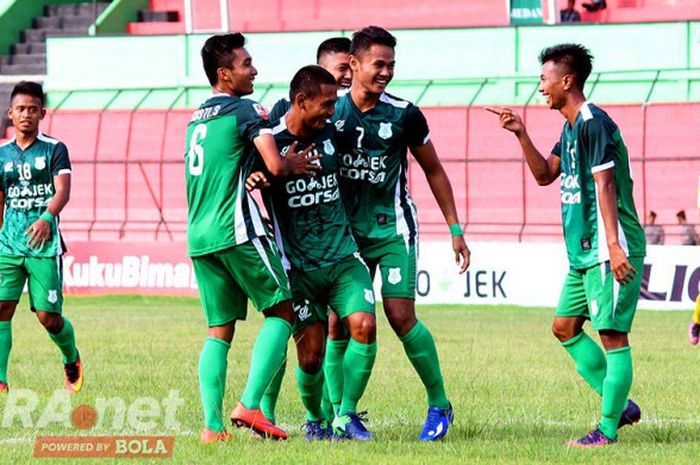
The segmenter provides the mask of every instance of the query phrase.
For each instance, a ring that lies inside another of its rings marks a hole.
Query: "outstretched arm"
[[[462,235],[454,199],[452,187],[448,177],[437,155],[434,147],[431,141],[422,145],[411,149],[411,152],[423,170],[434,197],[438,204],[448,225],[453,233],[452,238],[452,244],[455,255],[455,261],[460,267],[460,273],[464,273],[469,266],[470,258],[470,252]],[[453,232],[453,225],[458,226]]]
[[[551,154],[547,159],[537,150],[530,138],[520,116],[516,112],[511,109],[503,107],[485,107],[485,110],[498,115],[502,127],[515,134],[520,144],[529,168],[538,184],[543,186],[548,185],[555,181],[559,177],[560,171],[560,157]]]

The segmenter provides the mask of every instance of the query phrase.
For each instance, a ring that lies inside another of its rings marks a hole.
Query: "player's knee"
[[[294,323],[295,318],[291,300],[283,302],[268,309],[263,311],[264,317],[274,317],[282,319],[286,321],[291,325]]]
[[[343,324],[339,316],[333,311],[330,311],[328,319],[328,337],[335,340],[338,339],[343,339],[345,335]]]
[[[386,314],[387,315],[390,325],[396,334],[400,337],[406,334],[418,323],[413,309],[407,308],[401,308]]]
[[[13,301],[2,301],[0,304],[0,321],[10,321],[14,314],[17,302]]]
[[[349,318],[351,324],[349,324],[351,336],[355,341],[367,344],[376,341],[376,320],[374,314],[362,312],[354,314]]]
[[[564,342],[574,337],[577,333],[575,326],[568,323],[559,319],[555,319],[552,325],[551,329],[553,334],[560,342]]]
[[[56,334],[60,332],[63,328],[64,323],[61,315],[47,312],[37,311],[37,317],[42,325],[49,333]]]
[[[300,368],[307,374],[315,374],[319,372],[322,368],[323,364],[323,354],[320,352],[314,352],[312,353],[298,353],[298,359]]]

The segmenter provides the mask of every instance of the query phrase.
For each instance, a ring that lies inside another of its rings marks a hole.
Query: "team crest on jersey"
[[[390,122],[388,123],[379,123],[379,127],[378,136],[385,140],[391,138],[393,134],[392,129],[392,123]]]
[[[35,168],[38,170],[43,170],[46,166],[46,158],[44,157],[37,157],[35,160]]]
[[[336,130],[340,132],[341,132],[344,130],[345,120],[337,120],[335,123]]]
[[[324,151],[327,155],[334,155],[335,151],[335,147],[333,145],[331,139],[327,139],[323,141]]]
[[[257,103],[254,103],[253,106],[254,109],[258,115],[259,116],[263,119],[267,119],[269,114],[269,112],[261,105]]]
[[[48,293],[48,302],[52,304],[54,304],[58,301],[58,297],[57,290],[49,290]]]
[[[293,303],[293,309],[297,317],[300,321],[304,321],[309,318],[311,314],[309,306],[309,301],[305,299],[303,305],[298,303]]]
[[[369,302],[370,304],[374,304],[375,302],[373,291],[372,289],[364,289],[364,296],[365,300]]]
[[[4,166],[4,172],[9,172],[13,171],[13,166],[14,168],[13,162],[9,161],[10,162],[6,162]]]
[[[389,271],[387,279],[390,284],[395,285],[401,282],[402,279],[401,274],[401,269],[399,268],[390,268]]]

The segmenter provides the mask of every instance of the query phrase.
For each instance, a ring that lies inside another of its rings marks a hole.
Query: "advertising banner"
[[[564,245],[555,243],[523,243],[473,242],[469,244],[472,253],[470,269],[464,274],[459,275],[450,243],[433,241],[420,243],[417,277],[417,302],[427,304],[504,304],[526,306],[556,306],[568,267]],[[186,254],[186,244],[179,242],[77,242],[71,244],[63,262],[65,293],[74,295],[127,293],[136,294],[197,296],[197,287],[191,261]],[[700,247],[680,246],[649,246],[643,270],[638,270],[643,276],[643,286],[639,307],[651,309],[692,309],[700,288]],[[380,284],[375,281],[375,290],[379,296]]]

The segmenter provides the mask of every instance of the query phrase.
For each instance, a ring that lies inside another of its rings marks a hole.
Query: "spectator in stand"
[[[681,235],[682,245],[700,245],[700,239],[699,239],[694,225],[687,223],[686,214],[684,210],[680,210],[677,214],[678,223],[681,227]]]
[[[606,0],[592,0],[591,3],[586,3],[582,4],[583,7],[590,12],[595,12],[599,10],[605,9],[607,7],[606,2]]]
[[[655,211],[649,211],[647,218],[647,222],[644,227],[646,239],[648,245],[663,245],[665,240],[665,235],[664,231],[663,226],[655,223],[657,215]]]
[[[566,23],[579,22],[581,21],[581,17],[579,13],[575,8],[575,0],[568,0],[567,8],[560,11],[560,19],[561,23]]]

